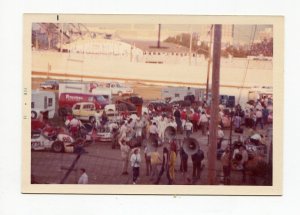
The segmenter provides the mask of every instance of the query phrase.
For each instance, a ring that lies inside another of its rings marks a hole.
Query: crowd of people
[[[132,184],[138,183],[141,165],[145,165],[145,173],[153,184],[159,184],[162,176],[166,173],[169,185],[175,183],[175,172],[179,170],[182,174],[186,183],[195,183],[200,177],[202,168],[201,163],[204,158],[204,154],[200,147],[198,151],[190,156],[193,164],[192,173],[192,179],[187,175],[188,161],[189,156],[183,148],[183,144],[173,138],[177,135],[183,135],[185,138],[205,136],[209,135],[208,129],[209,125],[209,107],[205,103],[197,105],[193,105],[189,107],[174,107],[172,112],[166,112],[159,110],[154,110],[148,113],[143,113],[140,117],[135,114],[129,115],[123,115],[121,120],[118,123],[118,131],[117,142],[120,147],[121,157],[123,164],[121,175],[128,175],[128,169],[130,164],[132,168]],[[228,146],[224,148],[222,143],[225,138],[224,129],[230,127],[231,122],[235,132],[240,134],[243,139],[244,127],[253,132],[245,134],[253,144],[262,143],[263,135],[260,133],[265,125],[272,122],[272,102],[271,98],[265,97],[255,102],[248,102],[244,108],[238,105],[230,110],[222,105],[219,106],[219,122],[217,134],[218,139],[217,146],[217,150],[224,150],[221,159],[223,166],[224,181],[227,180],[229,173],[228,168],[230,160],[237,160],[236,154],[241,154],[242,158],[238,160],[237,168],[244,169],[248,159],[247,153],[244,145],[233,152],[233,157],[229,160],[229,151]],[[104,111],[101,115],[98,111],[95,115],[95,124],[98,128],[104,126],[109,126],[111,122]],[[75,135],[82,122],[74,117],[69,117],[66,122],[71,132]],[[177,159],[180,159],[180,169],[176,170],[175,166]],[[166,132],[167,128],[175,133],[171,136]],[[163,148],[162,152],[159,151]],[[159,146],[165,146],[160,148]]]

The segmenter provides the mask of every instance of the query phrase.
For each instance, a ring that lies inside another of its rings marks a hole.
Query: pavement
[[[118,148],[112,150],[110,142],[97,142],[89,145],[84,148],[86,152],[79,156],[74,153],[57,153],[46,151],[31,151],[31,173],[35,183],[46,184],[77,184],[78,179],[80,176],[80,168],[85,168],[89,178],[89,184],[132,184],[132,174],[131,167],[128,168],[129,175],[122,175],[122,165],[120,149]],[[202,136],[200,132],[196,132],[191,135],[196,138],[200,144],[200,148],[204,151],[205,157],[202,163],[203,167],[200,179],[191,183],[198,185],[207,185],[207,153],[208,147],[207,142],[207,136]],[[253,179],[248,175],[246,182],[242,183],[242,175],[241,171],[231,171],[231,185],[253,185]],[[141,151],[142,163],[140,169],[140,176],[137,184],[152,184],[154,183],[149,176],[146,176],[146,170],[143,150],[143,146]],[[178,155],[176,160],[175,185],[185,185],[190,184],[179,170],[180,166],[180,159]],[[217,184],[223,185],[222,179],[223,179],[221,162],[217,159],[216,166],[216,176]],[[185,177],[192,179],[192,164],[191,157],[188,158],[188,171]],[[164,173],[159,184],[168,184],[168,181]],[[259,177],[255,179],[257,185],[264,184],[264,179]],[[222,144],[222,148],[226,147],[229,141],[225,140]],[[229,137],[229,130],[225,131],[225,137]],[[162,155],[162,147],[158,147],[158,151]],[[178,139],[183,138],[183,136],[179,134]],[[237,138],[237,134],[234,134],[233,139]]]

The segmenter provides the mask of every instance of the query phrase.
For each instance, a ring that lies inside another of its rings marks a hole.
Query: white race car
[[[78,146],[80,147],[84,146],[85,142],[86,141],[81,138],[79,138],[75,140],[69,134],[63,133],[58,133],[58,134],[55,132],[51,133],[43,131],[40,133],[32,135],[31,142],[31,149],[35,151],[46,150],[51,150],[55,152],[74,152],[74,148]]]

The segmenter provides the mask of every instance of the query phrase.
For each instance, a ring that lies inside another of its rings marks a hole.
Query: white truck
[[[105,98],[110,102],[111,100],[112,94],[111,90],[104,87],[99,86],[97,83],[91,82],[66,82],[62,83],[59,83],[59,97],[61,93],[79,93],[86,94],[101,95]]]
[[[111,94],[120,96],[125,95],[129,95],[133,94],[133,89],[127,86],[123,85],[122,85],[118,82],[109,82],[105,83],[101,83],[99,87],[106,88],[110,89],[111,93]]]
[[[41,113],[42,116],[50,119],[54,117],[55,111],[55,94],[54,92],[44,91],[34,90],[33,92],[32,90],[31,103],[31,119],[35,119],[39,117]]]

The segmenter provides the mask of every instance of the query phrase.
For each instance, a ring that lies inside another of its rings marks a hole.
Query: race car
[[[74,152],[75,148],[78,147],[83,147],[85,143],[85,139],[79,138],[75,140],[69,134],[65,133],[58,133],[57,129],[52,131],[51,132],[45,131],[40,132],[42,133],[35,133],[31,138],[31,148],[33,151],[50,150],[54,152]]]

